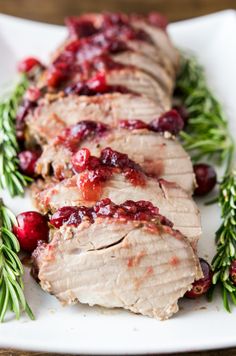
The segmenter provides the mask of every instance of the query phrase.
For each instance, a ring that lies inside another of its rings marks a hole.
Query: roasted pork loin
[[[26,122],[25,137],[28,147],[41,145],[43,152],[36,166],[36,173],[42,177],[32,185],[32,197],[37,208],[43,213],[47,213],[50,220],[50,238],[48,243],[39,244],[33,254],[34,270],[43,289],[57,297],[64,304],[80,303],[128,309],[133,312],[164,320],[178,311],[178,301],[191,287],[193,282],[203,276],[196,252],[201,230],[199,210],[191,197],[195,184],[192,164],[188,155],[174,136],[183,128],[185,122],[178,116],[169,114],[172,104],[172,95],[179,66],[179,55],[168,36],[165,19],[157,13],[144,16],[108,13],[103,14],[91,14],[68,18],[66,22],[69,32],[67,39],[55,52],[48,67],[43,68],[35,80],[36,87],[26,93],[22,107],[21,120]]]
[[[135,313],[141,314],[163,320],[168,318],[178,311],[178,300],[190,289],[193,282],[202,277],[202,274],[198,259],[188,240],[180,233],[172,229],[166,220],[152,212],[152,216],[147,216],[144,209],[138,213],[134,202],[128,202],[122,205],[127,207],[128,217],[124,215],[124,208],[120,206],[114,212],[114,203],[111,211],[106,198],[106,202],[100,209],[101,213],[96,218],[88,211],[88,219],[80,217],[87,214],[85,208],[78,209],[65,208],[66,216],[60,227],[51,231],[51,243],[39,246],[34,253],[34,264],[41,287],[46,291],[55,295],[64,305],[78,302],[112,308],[116,307],[127,309]],[[58,225],[58,219],[53,217],[51,223]],[[71,210],[71,216],[67,212]]]

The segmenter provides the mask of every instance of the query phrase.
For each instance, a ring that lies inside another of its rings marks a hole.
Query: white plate
[[[226,313],[222,306],[220,296],[212,303],[208,303],[204,298],[199,301],[182,301],[180,312],[170,320],[163,322],[118,310],[111,311],[100,308],[91,308],[80,305],[64,308],[57,302],[55,298],[44,293],[26,272],[25,276],[26,296],[36,316],[36,321],[32,322],[23,316],[20,321],[15,321],[8,318],[8,322],[0,325],[0,347],[6,347],[59,352],[100,354],[161,353],[207,349],[236,346],[236,310],[231,314]],[[223,103],[229,118],[232,131],[236,133],[236,72],[235,68],[236,60],[236,16],[234,11],[227,11],[196,19],[189,20],[170,25],[170,33],[177,46],[193,50],[206,69],[210,85]],[[0,15],[0,78],[1,84],[13,76],[16,61],[24,56],[33,55],[37,56],[43,60],[47,59],[50,52],[58,45],[65,35],[65,29],[61,27],[41,24]],[[211,260],[215,250],[214,243],[214,232],[220,223],[218,206],[204,207],[201,201],[202,221],[204,235],[199,245],[200,255]],[[29,199],[10,199],[4,194],[5,202],[17,213],[31,208]]]

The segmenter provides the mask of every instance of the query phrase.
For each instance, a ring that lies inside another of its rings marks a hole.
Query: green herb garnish
[[[19,151],[19,148],[16,137],[16,130],[15,126],[17,110],[20,102],[26,89],[28,85],[28,80],[26,76],[22,75],[19,81],[13,91],[3,96],[0,102],[0,188],[9,190],[10,196],[23,195],[24,191],[24,188],[31,179],[24,175],[19,172],[18,160],[17,155]]]
[[[221,209],[222,224],[216,232],[216,239],[217,251],[212,262],[212,267],[214,272],[213,279],[213,284],[221,286],[224,307],[230,312],[230,299],[236,306],[236,287],[230,275],[230,268],[231,264],[236,258],[236,171],[233,171],[225,176],[220,184],[219,197],[219,202]],[[213,287],[211,294],[213,293],[214,289]]]
[[[23,267],[17,255],[20,249],[19,243],[12,231],[12,226],[17,224],[15,216],[9,209],[5,207],[2,200],[0,198],[0,322],[3,322],[7,311],[9,310],[15,313],[16,319],[20,319],[21,312],[26,312],[31,319],[34,319],[34,316],[26,301],[23,291],[23,284],[22,279],[23,271]]]
[[[184,146],[196,162],[202,159],[210,160],[221,165],[226,162],[226,167],[224,176],[219,185],[219,192],[216,200],[220,204],[222,221],[221,225],[216,232],[216,241],[217,251],[212,261],[213,277],[213,287],[210,291],[209,296],[211,300],[216,285],[221,286],[223,303],[227,311],[230,311],[230,299],[236,306],[236,287],[233,282],[230,275],[230,268],[232,261],[236,261],[236,171],[232,170],[233,157],[234,153],[234,142],[229,132],[228,123],[225,117],[221,106],[207,85],[204,70],[199,64],[194,56],[183,56],[181,70],[178,77],[176,89],[180,99],[188,111],[189,117],[187,127],[185,132],[181,132],[181,137]]]
[[[233,141],[229,133],[228,124],[220,104],[214,96],[206,83],[205,73],[203,67],[199,64],[194,56],[188,55],[183,55],[182,60],[181,69],[177,78],[176,91],[187,110],[189,115],[189,118],[186,130],[181,132],[181,138],[186,149],[191,154],[193,161],[198,161],[202,159],[211,159],[215,162],[221,165],[227,160],[231,161],[231,155],[233,148]]]

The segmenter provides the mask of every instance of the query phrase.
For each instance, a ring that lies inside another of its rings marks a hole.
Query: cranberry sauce
[[[99,158],[97,157],[91,156],[89,149],[84,148],[76,152],[72,157],[72,164],[74,171],[80,173],[88,169],[89,173],[86,173],[86,179],[91,182],[95,182],[99,183],[104,181],[111,177],[113,173],[117,172],[122,172],[125,176],[133,185],[145,186],[145,176],[143,172],[141,167],[133,161],[129,159],[127,154],[125,154],[115,151],[108,147],[102,150]]]
[[[126,15],[121,13],[105,13],[103,16],[103,20],[102,27],[103,29],[113,25],[125,26],[126,25],[128,26],[132,20],[142,20],[153,26],[154,26],[163,30],[165,30],[168,24],[167,18],[163,15],[158,12],[151,12],[146,16],[134,14],[132,14],[129,16]]]
[[[81,17],[70,17],[66,19],[66,24],[69,31],[69,36],[73,38],[83,39],[85,38],[87,39],[92,36],[94,37],[99,36],[100,40],[103,38],[103,41],[109,39],[114,42],[117,39],[124,41],[124,42],[130,39],[135,39],[150,42],[152,42],[150,36],[144,31],[140,29],[136,29],[131,26],[128,16],[120,13],[105,13],[103,17],[102,21],[99,27],[94,25],[94,19],[92,18],[80,16]],[[151,23],[151,20],[154,24],[154,16],[150,14],[148,17],[148,22]]]
[[[85,19],[81,17],[72,16],[66,18],[65,23],[69,32],[69,36],[73,37],[84,38],[89,37],[97,33],[97,30],[94,25],[92,21]]]
[[[136,39],[149,42],[151,41],[148,35],[141,30],[137,30],[131,27],[128,22],[124,23],[115,22],[107,15],[105,22],[109,22],[98,31],[92,30],[92,23],[83,17],[77,19],[73,17],[68,19],[67,22],[72,38],[75,38],[74,34],[78,33],[78,39],[73,40],[65,47],[63,51],[56,59],[48,69],[47,78],[47,83],[49,87],[57,88],[62,86],[66,82],[73,80],[76,74],[76,81],[83,81],[90,77],[95,72],[104,71],[122,67],[124,66],[112,60],[110,55],[120,53],[128,50],[127,43],[128,40]]]
[[[114,93],[116,92],[124,94],[133,93],[132,91],[123,86],[119,85],[108,85],[106,81],[106,77],[105,73],[101,72],[98,72],[98,73],[88,80],[81,80],[77,82],[74,84],[68,86],[64,89],[64,93],[67,95],[72,94],[80,95],[93,96],[108,93]]]
[[[125,66],[114,61],[109,55],[105,54],[101,54],[90,59],[83,60],[80,62],[74,53],[67,50],[61,54],[51,66],[49,66],[47,73],[47,84],[49,87],[56,88],[62,87],[67,85],[67,83],[73,83],[80,82],[85,83],[91,78],[92,78],[101,72],[103,74],[108,70],[116,69],[120,69]]]
[[[96,122],[91,120],[85,120],[79,122],[76,124],[64,129],[61,134],[57,136],[55,140],[55,144],[60,144],[67,148],[74,153],[78,150],[81,145],[82,141],[88,138],[92,139],[101,137],[110,131],[111,127],[107,125],[100,122]],[[133,120],[119,120],[119,126],[121,129],[132,130],[140,130],[144,129],[152,131],[155,131],[159,132],[158,123],[154,128],[152,124],[147,124],[141,120],[137,120],[133,119]]]
[[[129,119],[131,120],[120,120],[119,123],[119,127],[123,129],[131,130],[144,129],[148,129],[149,131],[149,124],[146,123],[141,120],[133,119]]]
[[[169,132],[174,135],[176,135],[183,129],[184,125],[183,119],[182,118],[176,110],[170,110],[162,115],[158,118],[155,119],[148,124],[140,120],[120,120],[119,125],[122,128],[131,130],[138,129],[147,129],[155,132],[159,132],[161,133],[165,132]]]
[[[63,224],[70,226],[78,226],[83,220],[87,220],[93,223],[96,217],[106,218],[106,217],[125,220],[148,221],[153,221],[158,220],[163,225],[172,227],[174,225],[167,219],[159,214],[159,209],[153,206],[151,202],[145,201],[138,201],[136,202],[129,200],[119,205],[114,204],[110,199],[106,198],[96,203],[93,207],[89,208],[83,206],[79,207],[71,207],[71,206],[60,208],[57,212],[53,214],[50,220],[50,224],[59,229]]]
[[[139,165],[129,159],[127,155],[115,151],[108,147],[102,150],[100,157],[91,156],[90,152],[87,148],[83,148],[77,151],[72,157],[71,161],[74,172],[81,173],[77,180],[77,184],[84,199],[88,201],[96,201],[101,198],[103,187],[103,183],[107,180],[111,178],[114,173],[122,173],[129,182],[134,185],[144,186],[146,183],[146,177]]]
[[[61,208],[53,214],[50,220],[50,224],[57,228],[59,228],[64,224],[68,225],[69,226],[77,226],[83,221],[81,220],[86,219],[93,223],[94,219],[93,213],[94,214],[93,208],[90,208],[82,206],[80,207],[67,206]]]
[[[104,134],[109,130],[108,126],[102,123],[88,120],[83,120],[85,121],[81,121],[74,125],[64,129],[60,135],[56,137],[56,143],[61,144],[62,144],[73,152],[77,151],[82,141],[89,137],[89,138],[100,137]]]
[[[19,72],[24,73],[28,73],[34,68],[37,66],[40,67],[42,67],[42,65],[40,61],[36,58],[32,57],[27,57],[29,58],[24,58],[24,59],[18,62],[17,68]]]

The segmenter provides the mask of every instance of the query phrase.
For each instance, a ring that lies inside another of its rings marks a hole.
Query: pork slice
[[[153,26],[144,20],[146,19],[137,18],[136,16],[131,17],[130,21],[133,27],[144,31],[149,35],[156,46],[171,60],[173,64],[176,69],[177,70],[179,66],[179,54],[177,50],[173,45],[170,40],[166,32],[161,29],[154,26]]]
[[[142,95],[124,94],[115,93],[113,94],[106,94],[99,96],[91,96],[93,97],[71,95],[60,98],[55,101],[40,105],[35,109],[33,113],[28,115],[26,119],[28,135],[35,138],[40,143],[45,143],[51,140],[60,134],[61,130],[66,127],[75,124],[79,121],[84,120],[102,121],[106,124],[116,127],[120,119],[139,119],[147,123],[170,109],[170,105],[169,101],[158,102],[146,97]]]
[[[157,80],[165,90],[167,94],[171,94],[173,91],[174,81],[167,72],[160,64],[144,54],[139,53],[134,51],[125,51],[112,56],[111,57],[114,61],[120,63],[124,65],[130,65],[142,70]]]
[[[160,64],[173,79],[175,78],[176,74],[176,70],[173,65],[173,64],[169,58],[161,51],[156,47],[148,42],[135,40],[128,40],[126,43],[127,47],[132,50],[136,52],[141,53],[145,56]]]
[[[149,201],[160,209],[160,213],[169,219],[174,224],[174,228],[178,230],[190,240],[191,244],[195,247],[201,234],[201,227],[199,210],[191,197],[182,189],[175,184],[153,178],[147,177],[145,186],[133,185],[130,181],[126,179],[122,173],[113,174],[111,178],[104,182],[98,198],[95,193],[96,200],[108,198],[116,204],[120,204],[128,199],[135,201],[144,200]],[[33,195],[33,199],[36,206],[41,212],[55,211],[64,206],[90,206],[94,205],[96,201],[86,199],[83,192],[78,185],[82,175],[79,174],[55,184],[51,184],[48,188]]]
[[[84,222],[77,227],[72,227],[64,225],[59,229],[51,232],[52,241],[47,245],[41,246],[34,252],[36,266],[41,287],[46,291],[56,296],[64,305],[79,302],[91,305],[98,305],[108,308],[124,308],[136,313],[156,318],[162,320],[167,319],[178,311],[178,300],[190,289],[193,282],[202,277],[202,274],[198,259],[190,244],[184,236],[169,227],[151,222],[133,221],[123,221],[111,218],[97,218],[94,223]]]
[[[102,136],[95,137],[78,143],[78,149],[84,147],[88,148],[93,156],[99,156],[102,149],[109,146],[114,150],[127,154],[130,158],[141,166],[147,174],[154,176],[163,178],[170,182],[174,182],[191,194],[195,186],[195,179],[191,160],[188,154],[176,139],[168,139],[161,135],[147,130],[137,130],[133,131],[118,129],[112,129]],[[71,160],[73,153],[71,150],[64,146],[64,144],[56,139],[52,142],[44,147],[43,152],[37,163],[36,172],[45,177],[52,174],[58,179],[71,177],[73,174]]]
[[[148,97],[159,104],[163,103],[164,107],[165,106],[171,107],[171,100],[170,95],[168,95],[159,83],[153,77],[138,68],[127,67],[120,69],[116,69],[110,70],[106,72],[106,80],[108,85],[115,86],[122,86],[135,93],[147,96]]]

